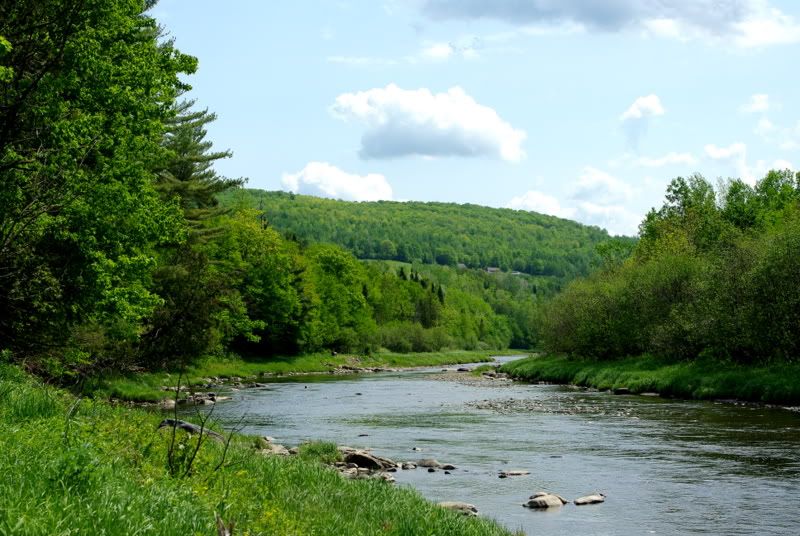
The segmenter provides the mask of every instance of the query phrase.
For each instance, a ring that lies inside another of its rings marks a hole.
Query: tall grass
[[[543,381],[607,389],[626,388],[635,393],[656,392],[666,396],[695,399],[731,399],[780,404],[800,404],[800,364],[781,363],[759,366],[746,366],[733,363],[726,364],[711,360],[669,361],[645,355],[639,357],[614,360],[589,360],[550,355],[530,357],[505,364],[500,370],[508,373],[515,378],[528,381]]]
[[[77,404],[67,395],[0,367],[0,426],[0,534],[5,535],[216,535],[215,517],[235,523],[235,535],[376,535],[380,534],[494,536],[509,535],[505,529],[488,520],[468,519],[429,503],[412,489],[397,488],[380,481],[348,481],[320,463],[337,457],[334,444],[317,443],[304,446],[299,457],[283,458],[258,454],[252,438],[235,436],[219,469],[225,446],[215,441],[203,442],[192,470],[186,478],[171,477],[167,467],[167,452],[170,443],[169,430],[156,431],[160,416],[138,409],[130,409],[86,399]],[[181,437],[179,443],[191,449],[197,437]]]

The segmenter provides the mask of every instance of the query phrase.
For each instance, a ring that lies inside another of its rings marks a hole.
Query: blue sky
[[[153,11],[182,51],[199,57],[199,72],[190,77],[191,97],[220,116],[208,131],[217,148],[233,150],[234,157],[217,165],[224,175],[249,178],[248,186],[357,200],[385,199],[460,202],[543,212],[601,226],[616,234],[634,234],[646,210],[661,204],[665,187],[673,177],[699,172],[711,180],[736,176],[752,182],[771,168],[800,165],[800,72],[800,2],[769,0],[424,0],[271,2],[239,0],[224,4],[205,0],[162,0]]]

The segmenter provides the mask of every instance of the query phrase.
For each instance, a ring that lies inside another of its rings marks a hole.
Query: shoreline
[[[377,353],[370,356],[315,354],[257,360],[238,357],[224,358],[207,358],[190,367],[183,373],[163,371],[159,372],[140,372],[110,377],[94,377],[83,386],[83,394],[114,401],[118,403],[149,406],[160,404],[173,393],[180,377],[181,392],[194,392],[222,387],[235,389],[258,386],[260,381],[282,378],[322,375],[343,375],[412,370],[431,367],[478,363],[491,363],[495,357],[514,355],[528,355],[517,350],[456,350],[445,352],[417,353],[402,354],[392,353]]]
[[[784,408],[797,411],[800,404],[800,364],[788,363],[754,366],[732,364],[722,365],[717,362],[700,360],[681,362],[671,362],[648,356],[602,361],[568,358],[564,356],[538,355],[504,364],[499,370],[516,381],[565,385],[609,391],[619,395],[629,394],[693,400],[710,400],[735,403],[753,403]]]

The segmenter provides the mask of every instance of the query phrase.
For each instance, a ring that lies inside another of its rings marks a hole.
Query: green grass
[[[500,370],[508,373],[514,378],[529,381],[543,381],[607,389],[625,387],[635,393],[656,392],[664,396],[694,399],[731,399],[780,404],[800,404],[800,364],[778,363],[766,366],[746,366],[699,359],[694,361],[674,362],[647,356],[607,361],[586,360],[559,356],[534,356],[505,364]]]
[[[323,373],[344,365],[366,368],[386,367],[393,368],[405,368],[425,366],[437,366],[461,363],[491,361],[491,356],[502,353],[498,351],[472,351],[459,350],[439,352],[402,354],[386,352],[378,353],[369,356],[339,355],[333,356],[328,353],[312,354],[288,357],[274,357],[262,360],[235,358],[207,358],[199,361],[186,371],[186,376],[180,382],[196,385],[206,383],[206,378],[216,377],[223,378],[239,377],[254,380],[266,375],[283,375],[293,373]],[[156,372],[152,373],[140,373],[92,379],[83,384],[83,392],[97,397],[140,402],[157,402],[171,395],[162,390],[161,386],[175,386],[178,381],[178,373]]]
[[[75,407],[75,399],[62,391],[52,390],[7,366],[0,366],[0,491],[0,535],[32,535],[216,535],[215,515],[235,524],[235,535],[427,535],[502,536],[510,533],[489,520],[466,518],[433,505],[410,488],[400,488],[375,480],[348,481],[318,462],[336,459],[335,445],[328,443],[307,443],[296,457],[263,456],[254,449],[254,438],[235,436],[221,468],[224,445],[214,441],[203,442],[193,466],[186,477],[171,476],[166,463],[170,439],[170,429],[155,431],[161,416],[142,409],[126,408],[94,400],[83,400]],[[185,470],[186,453],[192,452],[198,438],[180,434],[177,439],[177,466]]]

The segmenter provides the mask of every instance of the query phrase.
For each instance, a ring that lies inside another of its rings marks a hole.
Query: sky
[[[360,201],[381,199],[454,202],[537,211],[603,227],[613,234],[635,235],[645,212],[662,204],[666,187],[673,178],[699,173],[714,183],[736,176],[752,184],[770,169],[800,166],[800,2],[771,0],[336,0],[273,2],[256,0],[163,0],[151,11],[183,52],[199,57],[198,72],[186,78],[193,88],[188,96],[219,116],[207,129],[216,149],[230,149],[234,156],[216,166],[226,176],[247,178],[249,187]]]

